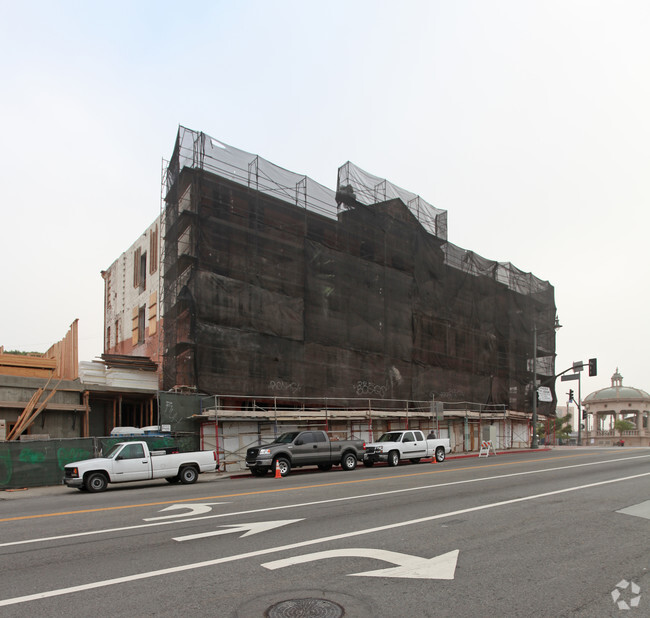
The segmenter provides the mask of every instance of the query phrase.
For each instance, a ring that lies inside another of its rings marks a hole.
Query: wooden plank
[[[76,404],[54,403],[48,402],[46,409],[52,411],[85,411],[85,406],[81,404]],[[18,408],[22,410],[27,406],[29,402],[0,401],[0,409],[14,409]]]
[[[60,379],[56,386],[52,390],[48,395],[29,416],[26,420],[24,420],[20,429],[14,432],[13,439],[18,437],[31,425],[41,412],[46,406],[49,401],[54,395],[57,391],[55,390],[62,380]],[[18,425],[18,422],[14,428],[14,431]]]
[[[21,433],[20,429],[24,424],[34,408],[43,391],[44,389],[40,388],[35,391],[27,405],[18,418],[14,426],[6,437],[7,441],[14,439]]]
[[[57,365],[56,360],[51,358],[29,356],[13,354],[0,354],[0,366],[15,367],[22,367],[48,369],[55,369]]]
[[[0,374],[5,375],[29,378],[47,378],[52,374],[53,370],[48,368],[38,368],[18,367],[0,366]]]

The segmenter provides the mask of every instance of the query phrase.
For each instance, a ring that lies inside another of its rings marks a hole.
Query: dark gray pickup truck
[[[288,475],[292,467],[297,467],[315,465],[324,471],[330,470],[333,465],[341,465],[343,470],[352,470],[356,468],[357,462],[363,460],[365,445],[363,440],[330,440],[326,431],[302,431],[288,432],[281,435],[271,444],[248,448],[246,455],[246,466],[255,476],[265,476],[269,470],[275,470],[276,463],[282,476]]]

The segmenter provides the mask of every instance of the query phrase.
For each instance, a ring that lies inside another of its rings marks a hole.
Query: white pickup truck
[[[171,483],[190,484],[196,482],[199,473],[216,470],[216,451],[199,451],[179,453],[177,448],[167,448],[150,451],[146,441],[130,441],[115,444],[105,456],[71,463],[65,466],[64,482],[66,486],[94,492],[104,491],[109,483],[116,483],[164,478]]]
[[[418,463],[422,458],[435,457],[437,462],[442,462],[451,450],[449,439],[432,438],[427,440],[421,430],[403,430],[384,433],[376,442],[366,444],[363,463],[368,468],[378,461],[387,462],[389,466],[397,466],[401,459],[408,459],[413,463]]]

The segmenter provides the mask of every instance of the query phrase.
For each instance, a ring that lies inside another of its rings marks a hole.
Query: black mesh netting
[[[293,182],[286,170],[272,183],[272,169],[256,163],[230,168],[210,158],[215,150],[221,157],[223,148],[192,140],[193,155],[184,154],[181,137],[169,168],[165,217],[164,262],[164,389],[189,384],[206,393],[269,397],[288,394],[310,398],[371,396],[389,399],[459,401],[502,404],[523,411],[531,409],[533,325],[537,328],[537,371],[540,381],[554,376],[554,287],[508,264],[491,261],[446,242],[446,214],[413,197],[381,188],[380,201],[370,204],[374,189],[357,200],[362,174],[349,172],[336,198],[319,185],[314,190],[303,176],[292,189],[281,190],[282,182]]]

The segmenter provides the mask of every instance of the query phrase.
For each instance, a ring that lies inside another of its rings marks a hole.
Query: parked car
[[[422,458],[435,457],[436,461],[442,462],[451,450],[449,439],[427,439],[421,430],[404,430],[384,433],[376,442],[366,444],[366,448],[363,461],[364,465],[368,467],[379,461],[387,462],[391,466],[397,466],[400,460],[407,459],[414,463],[419,463]]]
[[[331,440],[325,431],[297,431],[284,433],[270,444],[248,448],[246,455],[246,466],[255,476],[265,476],[269,470],[274,470],[277,464],[282,477],[288,475],[292,468],[311,465],[315,465],[324,471],[330,470],[334,465],[341,465],[343,470],[352,470],[356,468],[357,462],[363,459],[365,444],[363,440]]]
[[[115,444],[105,456],[71,463],[65,466],[64,482],[66,486],[94,492],[104,491],[109,483],[114,483],[164,478],[171,483],[191,484],[196,481],[201,472],[216,471],[216,451],[198,451],[181,453],[174,447],[150,451],[146,441],[130,441]]]

